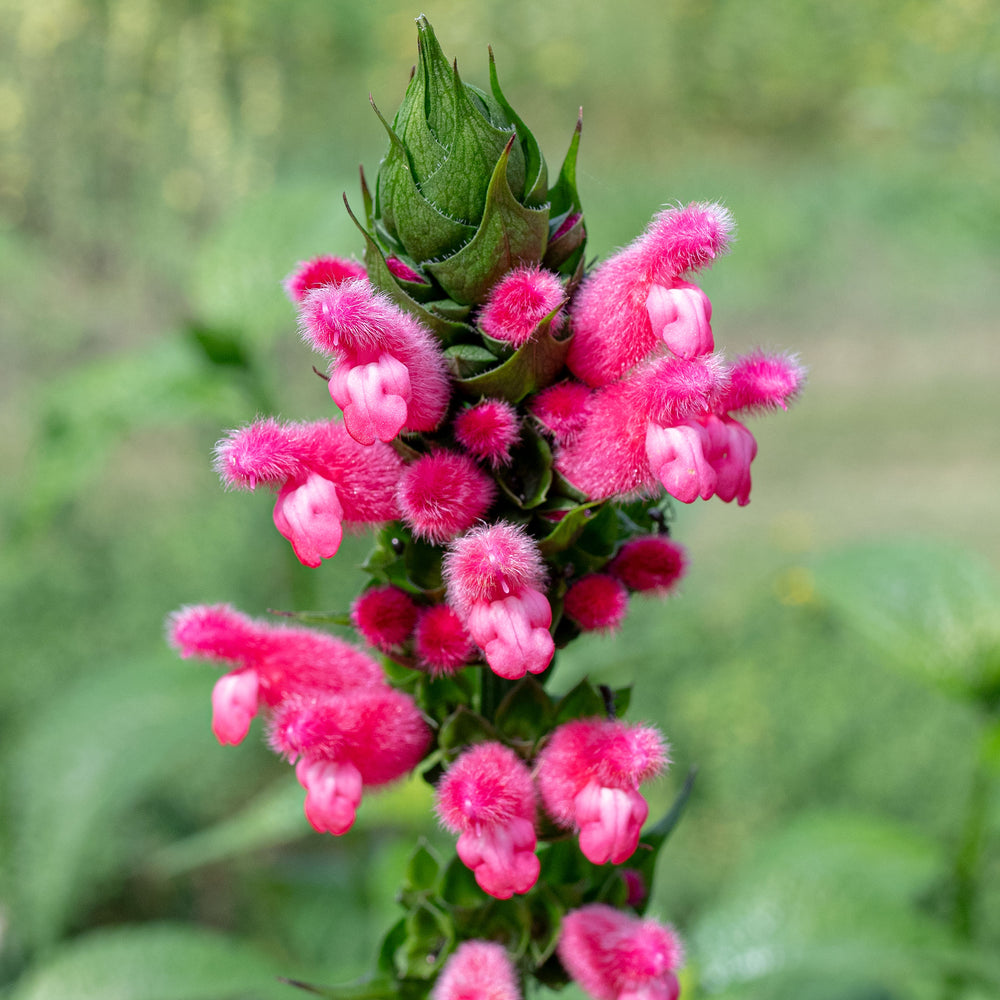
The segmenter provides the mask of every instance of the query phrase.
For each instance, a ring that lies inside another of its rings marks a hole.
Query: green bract
[[[548,188],[548,171],[536,139],[503,95],[490,51],[490,94],[463,82],[456,64],[448,62],[427,19],[418,17],[418,60],[401,105],[390,125],[376,109],[389,137],[389,148],[379,168],[374,202],[364,189],[369,242],[366,258],[370,277],[398,302],[427,322],[448,342],[465,341],[467,308],[480,304],[498,278],[519,264],[540,265],[572,277],[582,259],[585,236],[574,174],[579,125],[555,187]],[[414,269],[426,283],[399,280],[373,258],[395,256]]]

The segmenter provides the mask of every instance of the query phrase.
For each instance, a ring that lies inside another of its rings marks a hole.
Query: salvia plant
[[[731,215],[717,203],[663,209],[635,241],[595,267],[585,261],[586,227],[575,178],[580,123],[554,181],[531,133],[503,95],[491,53],[488,92],[464,82],[421,16],[417,64],[392,124],[379,113],[389,144],[372,193],[362,173],[362,261],[325,255],[298,265],[286,282],[305,343],[329,360],[328,390],[342,416],[304,423],[265,418],[229,432],[217,445],[216,466],[227,488],[275,490],[274,523],[304,565],[314,568],[337,554],[345,524],[372,526],[376,542],[363,567],[372,578],[347,615],[361,646],[304,624],[255,620],[226,605],[185,607],[170,617],[169,638],[182,655],[209,658],[229,668],[214,687],[212,726],[220,744],[239,744],[262,713],[271,747],[293,764],[314,830],[338,836],[351,829],[365,792],[417,771],[435,788],[437,818],[455,837],[455,856],[441,859],[425,844],[416,844],[399,897],[404,913],[384,938],[372,977],[356,988],[368,997],[515,1000],[531,979],[556,988],[572,979],[597,1000],[674,1000],[683,949],[675,929],[644,915],[656,857],[682,810],[690,781],[667,816],[651,825],[641,786],[668,767],[668,742],[653,724],[625,721],[630,692],[581,683],[569,691],[550,690],[555,652],[584,632],[617,630],[633,594],[670,595],[685,571],[686,555],[667,530],[673,501],[749,501],[755,440],[738,416],[787,406],[803,377],[793,357],[756,352],[729,362],[714,350],[710,301],[690,277],[728,250]]]

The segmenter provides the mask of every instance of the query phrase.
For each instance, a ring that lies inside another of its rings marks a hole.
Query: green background
[[[589,670],[594,680],[636,684],[632,715],[661,724],[673,744],[674,768],[651,792],[654,811],[665,809],[693,764],[701,769],[688,813],[661,861],[652,911],[679,926],[689,944],[686,996],[860,1000],[1000,996],[1000,873],[996,730],[1000,645],[998,408],[1000,280],[1000,14],[990,0],[763,1],[440,3],[423,8],[469,82],[486,84],[486,43],[493,44],[505,90],[557,167],[583,104],[579,181],[594,255],[629,242],[663,203],[722,199],[740,227],[733,253],[705,275],[718,346],[732,354],[760,345],[798,351],[811,376],[800,404],[751,425],[760,442],[752,504],[743,510],[714,501],[678,511],[674,532],[693,557],[683,594],[664,603],[636,599],[619,638],[586,637],[561,658],[557,688]],[[396,911],[392,899],[417,832],[445,844],[429,820],[429,793],[416,782],[365,801],[357,828],[339,841],[309,832],[294,776],[253,737],[238,749],[217,747],[207,726],[213,670],[177,660],[162,641],[164,615],[184,603],[228,600],[254,615],[289,606],[342,611],[359,585],[363,538],[315,572],[292,565],[265,496],[224,495],[209,466],[220,431],[267,412],[311,420],[333,412],[279,283],[296,261],[321,252],[361,253],[340,196],[358,203],[357,164],[374,176],[385,136],[367,101],[393,112],[415,57],[414,9],[397,3],[6,0],[0,4],[0,440],[2,672],[0,676],[0,981],[13,997],[205,998],[295,996],[274,974],[335,983],[362,973]]]

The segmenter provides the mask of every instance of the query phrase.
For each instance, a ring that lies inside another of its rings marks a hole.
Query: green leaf
[[[424,894],[434,891],[441,874],[441,863],[436,853],[432,851],[425,838],[421,837],[408,860],[404,875],[402,886],[402,892],[409,894]]]
[[[9,1000],[192,1000],[279,1000],[290,997],[289,989],[276,979],[281,970],[275,961],[246,943],[205,928],[165,924],[151,924],[138,927],[107,929],[92,932],[50,953],[42,964],[31,970],[8,996]]]
[[[494,169],[506,154],[506,180],[514,198],[524,193],[524,157],[519,145],[509,145],[514,138],[511,129],[500,129],[491,124],[475,106],[459,76],[456,64],[451,97],[454,106],[455,128],[447,137],[448,155],[430,176],[422,178],[421,191],[425,198],[448,216],[470,224],[477,224],[482,220]]]
[[[489,66],[491,91],[494,98],[500,106],[509,122],[515,126],[525,159],[525,182],[523,202],[529,206],[541,206],[547,201],[547,167],[539,146],[533,134],[507,100],[503,93],[499,82],[493,50],[489,47]]]
[[[457,381],[457,385],[465,395],[476,398],[486,396],[505,399],[516,404],[530,394],[537,392],[553,383],[562,372],[572,335],[557,339],[550,334],[549,327],[554,314],[550,314],[523,345],[507,360],[500,365],[482,374]]]
[[[486,193],[485,210],[478,228],[467,244],[442,260],[425,263],[425,269],[431,273],[452,298],[459,302],[474,304],[481,302],[495,283],[512,268],[520,264],[538,264],[544,255],[548,234],[548,210],[524,207],[515,199],[507,179],[507,168],[515,138],[511,139],[497,161]],[[404,235],[404,243],[410,248]]]
[[[461,859],[455,855],[446,867],[442,881],[441,898],[448,904],[459,909],[473,909],[481,906],[484,901],[484,892],[476,883],[474,873],[462,863]]]
[[[602,717],[606,714],[604,700],[599,692],[585,677],[555,705],[555,725],[560,725],[573,719],[593,717]]]
[[[409,255],[423,266],[427,261],[453,251],[473,238],[476,233],[476,227],[449,217],[424,197],[412,175],[408,155],[402,142],[375,107],[376,113],[385,128],[390,141],[390,148],[380,168],[376,193],[376,216],[402,244]]]
[[[563,552],[575,543],[595,514],[596,510],[603,501],[594,501],[586,504],[569,507],[550,533],[537,542],[539,550],[546,560],[558,553]]]
[[[527,675],[516,683],[507,693],[498,707],[495,722],[497,728],[505,739],[532,742],[537,741],[551,727],[554,711],[552,700],[535,677]]]
[[[815,566],[815,586],[821,596],[900,670],[914,674],[929,684],[961,697],[976,699],[994,707],[1000,700],[1000,583],[990,565],[971,553],[920,541],[911,543],[886,543],[846,548],[820,559]]]
[[[454,711],[442,725],[438,735],[438,743],[441,748],[449,751],[458,750],[472,744],[497,739],[497,734],[493,725],[480,715],[462,705]]]
[[[433,332],[443,343],[448,343],[460,334],[473,332],[471,328],[444,318],[415,300],[408,289],[419,288],[411,282],[402,283],[391,273],[381,250],[373,238],[361,225],[355,216],[345,196],[344,203],[349,215],[365,239],[365,263],[370,283],[389,296],[398,307],[411,315]]]
[[[246,370],[250,370],[253,363],[245,348],[243,337],[239,331],[216,328],[194,323],[187,326],[186,332],[189,338],[212,364],[222,367],[229,367]]]
[[[510,464],[497,477],[497,481],[504,493],[522,510],[531,510],[541,505],[546,500],[552,481],[552,453],[548,442],[534,430],[525,428],[517,445],[513,451]]]
[[[405,938],[395,952],[394,959],[397,971],[402,977],[422,980],[433,979],[454,947],[455,931],[447,915],[436,907],[424,901],[405,917]]]
[[[569,213],[583,213],[582,204],[579,197],[576,184],[576,163],[582,130],[582,109],[581,109],[569,147],[560,170],[556,184],[548,191],[551,216],[560,216]]]
[[[345,627],[349,627],[353,624],[350,614],[345,612],[318,612],[269,609],[267,613],[290,619],[304,624],[317,625],[333,625]]]
[[[495,366],[497,357],[484,347],[472,344],[459,344],[448,348],[444,352],[449,369],[457,379],[469,378]]]

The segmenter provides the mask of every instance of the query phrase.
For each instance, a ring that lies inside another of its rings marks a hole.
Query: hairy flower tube
[[[570,912],[564,918],[558,946],[560,960],[574,980],[596,1000],[677,1000],[679,989],[675,971],[683,964],[683,946],[673,929],[650,919],[641,920],[603,904],[592,904]]]
[[[613,632],[621,626],[628,609],[628,594],[624,585],[616,577],[603,573],[591,573],[582,577],[568,589],[564,599],[564,613],[586,631]]]
[[[431,993],[432,1000],[521,1000],[521,993],[512,961],[503,945],[491,941],[472,940],[461,943],[449,958],[441,972]]]
[[[668,763],[665,741],[654,727],[627,724],[618,720],[593,718],[572,721],[556,729],[538,759],[537,770],[538,785],[544,806],[560,825],[578,829],[581,852],[594,864],[621,864],[633,854],[638,844],[641,828],[648,815],[648,805],[638,790],[641,783],[658,774]]]
[[[450,395],[443,356],[431,333],[363,279],[321,286],[308,293],[301,305],[300,316],[302,335],[317,351],[334,357],[328,385],[333,401],[342,409],[347,431],[361,444],[391,441],[401,431],[430,431],[437,427],[445,413]]]
[[[324,255],[299,263],[293,272],[285,279],[284,286],[287,294],[293,302],[301,302],[310,291],[328,284],[337,285],[347,280],[367,277],[365,267],[357,261]]]
[[[554,653],[554,643],[549,631],[552,616],[549,602],[540,589],[544,580],[542,561],[535,544],[522,528],[503,522],[471,530],[455,541],[444,559],[443,567],[450,602],[464,622],[474,642],[482,649],[489,667],[498,675],[507,679],[517,679],[528,673],[538,674],[547,667]]]
[[[268,418],[232,431],[216,445],[216,468],[227,487],[252,490],[262,484],[278,490],[273,517],[278,531],[291,542],[294,552],[302,564],[315,568],[338,551],[343,533],[343,523],[374,524],[398,517],[395,488],[402,462],[393,450],[382,443],[368,448],[358,443],[340,422],[284,423]]]
[[[650,535],[632,539],[624,544],[608,566],[608,572],[617,577],[631,591],[665,596],[675,590],[687,567],[687,556],[685,548],[664,535]]]
[[[455,417],[454,428],[456,439],[474,458],[488,463],[494,469],[507,465],[511,459],[511,452],[520,435],[519,420],[516,409],[505,400],[487,399],[462,411]]]
[[[707,265],[727,250],[733,225],[729,212],[719,205],[695,203],[679,209],[669,209],[656,216],[643,236],[600,266],[589,276],[573,301],[571,312],[574,334],[567,363],[574,375],[593,387],[616,381],[653,352],[659,342],[678,356],[689,358],[713,351],[714,342],[710,325],[711,307],[703,292],[680,277]]]
[[[339,694],[287,697],[275,711],[269,732],[272,749],[296,763],[296,775],[307,792],[304,811],[314,830],[340,835],[352,826],[363,787],[382,785],[394,781],[413,769],[424,757],[432,735],[412,699],[401,692],[380,684],[366,689],[353,689]]]
[[[298,693],[334,693],[382,684],[382,670],[371,658],[347,642],[320,631],[298,626],[275,625],[249,618],[226,604],[188,606],[174,613],[168,620],[168,639],[183,657],[197,656],[238,666],[218,680],[212,695],[214,733],[221,744],[236,744],[242,741],[261,706],[274,707]]]
[[[462,862],[474,872],[478,884],[488,894],[501,899],[528,892],[537,880],[541,866],[535,854],[535,795],[530,770],[512,750],[498,743],[486,742],[469,749],[454,762],[437,786],[437,810],[443,825],[453,833],[458,833],[457,853]]]
[[[403,645],[412,635],[418,616],[418,609],[412,598],[404,591],[392,585],[372,587],[356,598],[351,607],[351,621],[358,633],[372,646],[384,652]]]
[[[460,618],[448,604],[437,604],[423,610],[418,617],[413,638],[418,665],[433,675],[444,675],[456,672],[472,660],[475,646]]]

